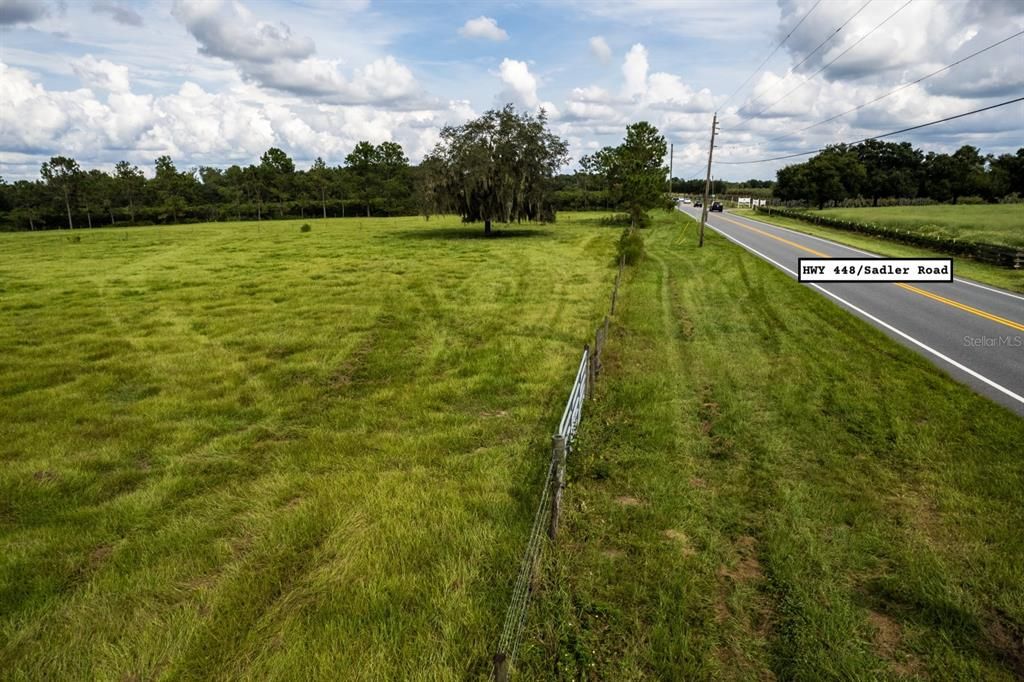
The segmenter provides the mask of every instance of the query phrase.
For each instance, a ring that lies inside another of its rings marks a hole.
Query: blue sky
[[[253,162],[270,145],[283,148],[305,167],[318,155],[337,165],[359,139],[399,141],[415,163],[434,145],[441,125],[456,124],[506,102],[549,112],[551,127],[570,142],[574,158],[620,139],[628,122],[650,120],[676,145],[676,175],[699,175],[713,111],[722,119],[720,160],[756,159],[867,136],[963,112],[1024,94],[1024,38],[1017,38],[954,69],[829,124],[779,140],[771,140],[854,107],[1023,29],[1024,3],[1014,0],[870,0],[705,1],[421,2],[289,0],[0,0],[0,174],[9,179],[37,176],[39,164],[53,154],[70,154],[86,167],[109,168],[124,158],[151,172],[154,157],[169,153],[181,167]],[[1018,104],[902,137],[929,149],[948,151],[968,142],[995,154],[1014,150],[1024,142],[1024,107]],[[716,177],[773,177],[781,162],[717,167]],[[806,18],[760,73],[754,69],[805,14]],[[761,109],[795,88],[793,93],[762,114]],[[791,68],[824,42],[796,73]],[[813,78],[807,77],[840,55],[835,64]],[[750,83],[729,97],[749,75]]]

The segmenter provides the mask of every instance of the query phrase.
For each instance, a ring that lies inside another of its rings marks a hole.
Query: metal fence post
[[[552,541],[556,539],[558,528],[559,515],[561,506],[562,490],[564,488],[565,474],[566,448],[565,438],[559,434],[552,436],[552,457],[555,468],[555,474],[552,480],[552,507],[549,528],[549,537]]]

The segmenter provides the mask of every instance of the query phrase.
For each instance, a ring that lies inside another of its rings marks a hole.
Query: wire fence
[[[594,347],[586,344],[557,431],[552,437],[551,458],[523,557],[520,563],[496,652],[493,658],[493,678],[499,682],[506,682],[513,670],[525,626],[530,598],[539,567],[540,554],[545,544],[556,539],[565,479],[566,460],[572,450],[587,398],[591,397],[594,384],[603,367],[601,359],[609,329],[609,317],[605,316],[603,323],[596,329]],[[613,315],[625,260],[620,259],[611,299],[611,312]]]
[[[575,379],[556,435],[561,435],[566,441],[569,448],[578,427],[582,414],[583,403],[588,393],[590,374],[589,368],[590,360],[589,347],[585,346]]]

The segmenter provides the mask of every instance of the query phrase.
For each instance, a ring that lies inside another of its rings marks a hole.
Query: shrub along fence
[[[601,325],[597,328],[593,347],[585,346],[557,431],[552,437],[550,461],[525,551],[520,564],[493,662],[493,678],[499,682],[507,681],[513,667],[525,625],[530,596],[539,568],[540,553],[544,545],[555,540],[557,536],[562,496],[565,485],[565,470],[567,458],[571,455],[576,433],[581,420],[586,399],[592,396],[594,384],[603,367],[602,356],[609,329],[609,318],[606,314]],[[617,295],[626,258],[621,256],[612,292],[610,314],[614,314]]]
[[[1024,268],[1024,249],[1014,247],[925,235],[913,231],[810,214],[804,211],[767,206],[754,208],[757,213],[780,216],[827,227],[875,236],[890,240],[931,249],[954,255],[964,256],[982,262],[1015,269]]]

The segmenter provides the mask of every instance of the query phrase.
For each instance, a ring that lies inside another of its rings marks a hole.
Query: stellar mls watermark
[[[981,348],[996,348],[1001,347],[1024,348],[1024,335],[1002,335],[1000,336],[963,336],[963,344],[966,347]]]

